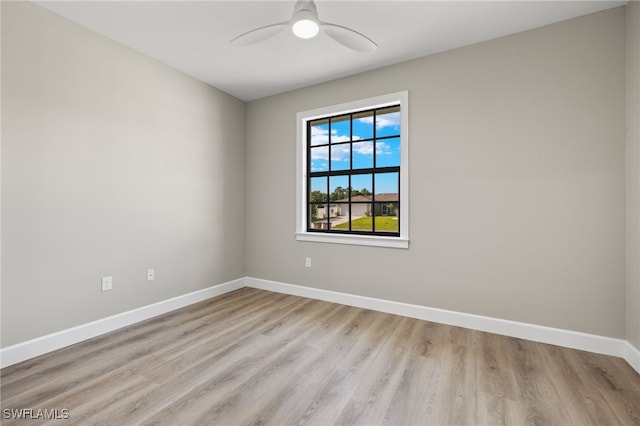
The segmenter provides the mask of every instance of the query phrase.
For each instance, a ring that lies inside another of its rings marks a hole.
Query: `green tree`
[[[326,200],[326,194],[319,190],[315,190],[311,192],[311,202],[325,202]]]
[[[331,201],[335,201],[345,199],[347,196],[347,191],[343,188],[340,186],[338,186],[331,195],[330,198]]]

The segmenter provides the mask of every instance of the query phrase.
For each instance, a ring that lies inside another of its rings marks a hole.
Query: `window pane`
[[[314,229],[328,229],[329,213],[329,205],[325,204],[321,204],[311,203],[310,206],[310,224],[309,228]]]
[[[399,173],[394,172],[392,173],[380,173],[375,175],[375,201],[398,201],[399,181]]]
[[[330,199],[332,202],[339,201],[348,202],[349,193],[348,192],[348,183],[349,181],[348,176],[331,176],[330,179]]]
[[[398,213],[399,204],[398,202],[394,202],[388,201],[390,202],[378,202],[374,203],[374,212],[376,216],[382,216],[397,217],[399,212]]]
[[[311,122],[310,131],[311,135],[310,140],[310,146],[328,144],[329,140],[329,124],[327,119],[324,119]]]
[[[316,177],[311,179],[311,185],[310,200],[308,201],[315,202],[328,202],[327,193],[327,177]]]
[[[359,113],[353,115],[353,141],[364,139],[373,139],[373,112],[371,111],[369,112]]]
[[[347,202],[335,203],[338,214],[331,218],[331,222],[330,229],[338,231],[349,231],[349,205]]]
[[[400,138],[392,138],[390,139],[376,140],[376,167],[400,166]]]
[[[363,202],[370,202],[373,193],[372,188],[372,174],[363,174],[361,175],[352,175],[351,180],[351,201],[354,202],[358,201]]]
[[[373,219],[371,213],[371,203],[351,203],[351,227],[352,231],[372,231],[372,221]]]
[[[396,106],[377,111],[376,117],[376,137],[393,136],[400,135],[400,106]]]
[[[387,203],[381,203],[377,202],[374,203],[375,223],[375,232],[399,232],[399,212],[398,203],[389,202]]]
[[[350,168],[350,143],[334,145],[331,146],[331,170],[346,170]]]
[[[329,146],[319,147],[311,148],[311,172],[329,171],[328,159],[329,155]]]
[[[335,117],[331,119],[331,143],[335,143],[344,142],[350,141],[351,137],[350,120],[350,115],[345,116]]]
[[[373,141],[368,141],[366,142],[361,142],[353,143],[353,169],[369,168],[373,167]]]

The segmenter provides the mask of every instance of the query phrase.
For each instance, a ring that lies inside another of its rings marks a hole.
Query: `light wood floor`
[[[276,424],[440,425],[507,424],[640,425],[640,376],[621,359],[314,300],[245,288],[1,370],[2,408],[69,409],[70,419],[55,421],[60,424],[168,424]],[[28,424],[4,419],[1,424]]]

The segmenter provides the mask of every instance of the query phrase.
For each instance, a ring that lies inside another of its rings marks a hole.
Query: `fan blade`
[[[255,29],[242,34],[229,41],[229,43],[239,46],[244,46],[256,43],[267,39],[276,35],[282,30],[289,25],[289,22],[282,22]]]
[[[338,25],[321,22],[321,27],[327,34],[330,37],[339,43],[349,48],[357,51],[366,53],[375,51],[377,48],[377,44],[367,37],[360,33],[351,29]]]

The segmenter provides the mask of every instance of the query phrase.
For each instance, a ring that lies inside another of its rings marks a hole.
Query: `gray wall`
[[[31,4],[2,1],[2,347],[237,278],[249,276],[616,337],[625,337],[640,348],[640,262],[638,78],[638,4],[630,4],[626,23],[629,58],[625,69],[625,9],[616,9],[250,103],[246,106],[236,99]],[[411,122],[411,249],[405,250],[295,242],[295,114],[299,111],[409,89]],[[114,291],[100,293],[100,276],[114,276]],[[156,281],[145,281],[146,268],[156,268]],[[313,268],[304,268],[304,256],[313,258]],[[625,136],[625,106],[629,133]]]
[[[2,347],[244,276],[244,258],[244,103],[232,97],[29,3],[2,2]],[[100,277],[113,275],[113,291],[100,292]],[[156,281],[146,282],[146,269],[156,268]]]
[[[640,349],[640,2],[634,1],[627,6],[627,130],[627,259],[626,267],[627,275],[627,291],[626,295],[627,307],[627,340]]]
[[[625,335],[625,9],[619,8],[312,87],[252,102],[247,107],[246,178],[246,229],[247,275],[300,285],[495,317],[620,338]],[[397,91],[408,89],[410,98],[410,213],[411,249],[405,250],[300,242],[295,241],[296,112]],[[304,256],[312,256],[313,268],[304,268]]]

